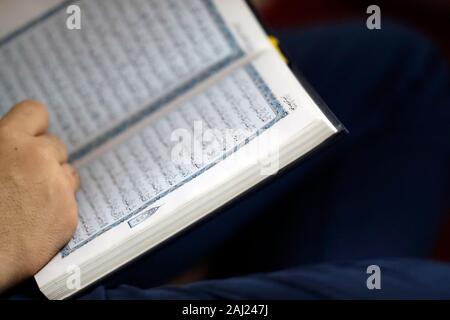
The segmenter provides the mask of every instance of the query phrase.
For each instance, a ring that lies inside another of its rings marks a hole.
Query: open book
[[[297,79],[257,20],[246,2],[242,0],[83,0],[73,2],[81,8],[81,30],[68,30],[66,9],[72,2],[63,2],[39,18],[4,38],[0,43],[0,115],[22,99],[30,98],[42,101],[49,106],[51,115],[51,131],[63,139],[68,146],[71,161],[80,171],[82,187],[77,196],[79,207],[79,224],[73,239],[34,277],[46,297],[60,299],[70,296],[148,251],[237,197],[334,136],[343,128],[334,120],[330,120]],[[75,268],[79,270],[79,286],[70,285],[69,280]]]

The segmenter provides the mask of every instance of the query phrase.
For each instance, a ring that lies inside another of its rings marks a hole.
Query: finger
[[[63,141],[54,135],[50,134],[45,134],[38,137],[36,138],[47,147],[54,156],[57,161],[61,164],[67,162],[68,158],[68,154],[67,149]]]
[[[35,136],[45,133],[47,131],[49,124],[49,114],[47,109],[44,105],[39,102],[32,100],[26,100],[14,106],[1,120],[2,123],[7,126],[15,129],[20,130],[29,134]]]
[[[74,192],[78,191],[78,190],[80,187],[80,178],[77,171],[72,165],[68,164],[64,164],[63,166],[62,164],[62,169],[70,184],[73,188]]]

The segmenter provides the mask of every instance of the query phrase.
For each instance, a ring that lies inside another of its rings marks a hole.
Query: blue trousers
[[[368,31],[363,23],[316,27],[311,29],[284,31],[279,37],[291,60],[350,131],[349,136],[312,157],[302,164],[213,218],[145,257],[129,268],[82,295],[84,299],[205,299],[222,298],[245,299],[385,298],[450,298],[450,264],[434,262],[429,259],[450,206],[450,79],[447,65],[430,43],[420,35],[398,26],[384,24],[382,30]],[[211,277],[226,280],[209,280],[182,286],[163,286],[171,278],[205,260],[209,262]],[[381,290],[369,290],[366,285],[368,265],[379,265],[381,272]]]

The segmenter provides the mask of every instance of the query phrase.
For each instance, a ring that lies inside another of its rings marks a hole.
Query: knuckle
[[[14,128],[13,128],[0,120],[0,139],[3,141],[10,141],[16,138],[16,136]]]
[[[58,151],[61,155],[62,157],[67,158],[68,156],[68,151],[67,147],[62,140],[61,140],[57,138],[55,139]]]
[[[37,143],[34,140],[28,147],[28,149],[30,153],[30,157],[31,157],[35,160],[40,161],[38,160],[48,161],[50,157],[51,159],[51,154],[49,148],[43,144]]]
[[[60,173],[54,173],[57,175],[55,179],[56,188],[63,196],[72,194],[71,193],[70,186],[70,184],[64,174]]]
[[[13,107],[12,111],[24,117],[35,119],[39,119],[40,122],[43,121],[48,124],[50,117],[49,111],[46,106],[38,101],[32,100],[26,100],[21,102]]]
[[[46,106],[42,103],[36,100],[28,99],[21,102],[17,105],[15,106],[18,108],[33,108],[33,112],[34,111],[41,113],[45,115],[48,115],[48,110]]]
[[[52,134],[51,133],[50,138],[54,140],[55,144],[57,144],[62,150],[67,151],[67,147],[63,140],[58,137],[58,136]]]

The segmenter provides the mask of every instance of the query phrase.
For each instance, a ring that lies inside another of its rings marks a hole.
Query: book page
[[[268,177],[266,170],[266,153],[263,147],[271,144],[276,149],[272,174],[311,150],[337,132],[275,51],[269,50],[247,65],[237,69],[221,81],[192,97],[183,104],[171,109],[109,151],[83,162],[80,166],[83,176],[81,220],[87,219],[78,226],[76,236],[63,251],[35,276],[41,290],[50,298],[65,298],[78,290],[66,288],[66,282],[73,267],[79,267],[83,274],[81,286],[85,287],[158,245],[204,217]],[[192,158],[180,157],[188,161],[181,161],[176,155],[190,145],[199,146],[200,156],[194,150]],[[223,131],[231,127],[231,139],[225,139],[228,143],[220,143]],[[203,127],[204,138],[199,140],[196,134],[200,122]],[[94,196],[95,205],[91,206],[87,193]],[[179,144],[180,137],[192,137],[185,143]],[[171,131],[170,138],[161,136],[167,131]],[[204,129],[217,127],[223,130],[209,130]],[[133,186],[133,180],[140,184]],[[122,211],[112,209],[121,207]]]
[[[143,217],[139,215],[158,200],[209,169],[281,119],[287,114],[253,67],[249,65],[238,70],[203,93],[195,96],[188,102],[164,115],[135,135],[101,156],[84,164],[79,168],[82,184],[82,188],[78,195],[80,222],[75,236],[62,252],[64,257],[116,225],[137,215],[137,219],[129,220],[130,229],[150,216],[145,212]]]
[[[82,9],[82,30],[68,30],[65,26],[67,15],[65,11],[67,3],[62,4],[35,22],[0,42],[0,115],[4,113],[14,104],[24,99],[30,98],[42,101],[50,107],[52,131],[63,139],[68,147],[72,161],[79,159],[100,145],[112,139],[143,118],[185,93],[200,82],[243,56],[243,52],[224,21],[212,0],[142,0],[124,1],[83,0],[74,2]]]

